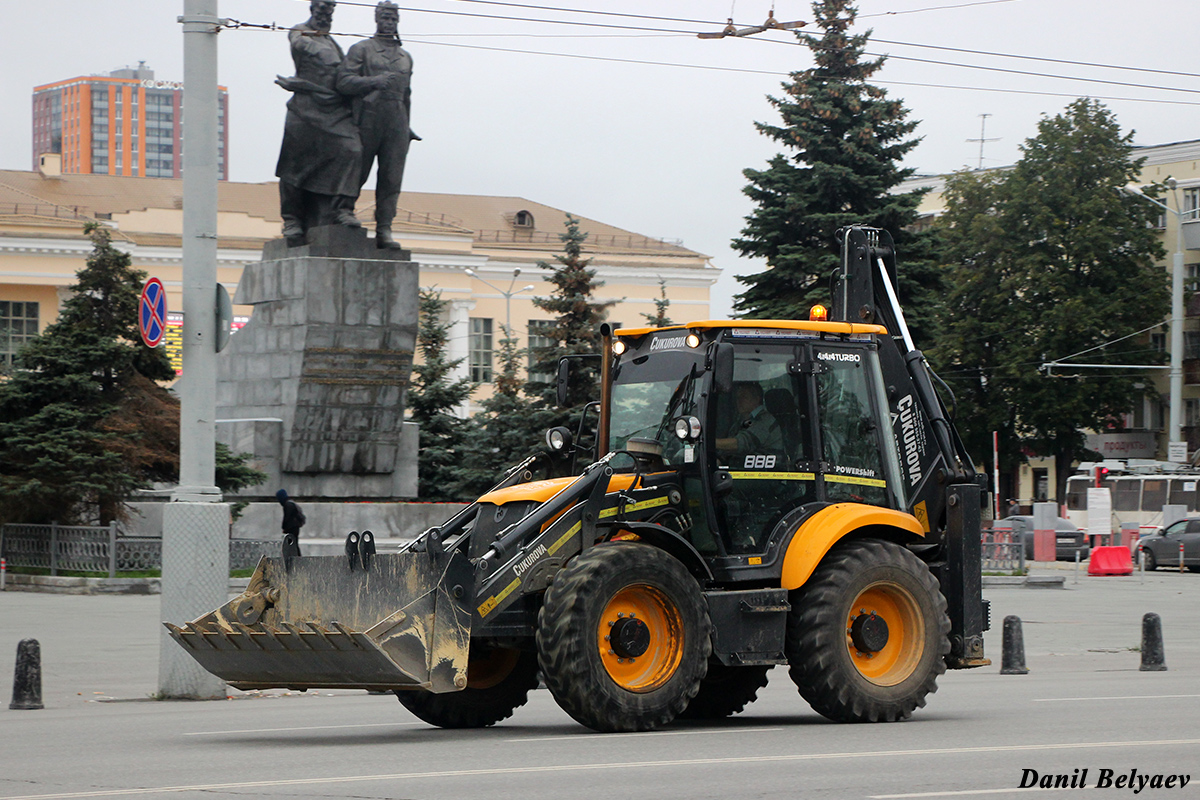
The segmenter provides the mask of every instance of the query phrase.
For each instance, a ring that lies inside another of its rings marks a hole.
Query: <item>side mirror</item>
[[[566,406],[568,401],[569,379],[569,372],[570,368],[568,359],[563,358],[559,360],[556,378],[556,395],[557,405],[561,408]]]
[[[716,394],[727,394],[733,392],[734,354],[734,346],[726,341],[715,344],[712,354],[713,386]]]

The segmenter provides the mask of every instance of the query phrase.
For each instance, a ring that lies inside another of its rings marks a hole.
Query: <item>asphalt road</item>
[[[995,629],[987,638],[994,667],[944,675],[939,692],[909,722],[877,725],[833,725],[812,712],[796,693],[784,669],[776,669],[758,701],[732,720],[714,724],[681,724],[646,734],[595,734],[571,721],[545,690],[532,693],[529,704],[495,728],[467,731],[435,730],[411,717],[393,698],[356,692],[239,694],[224,702],[160,702],[149,699],[158,681],[158,599],[154,597],[81,597],[0,593],[0,651],[6,683],[19,639],[37,637],[42,647],[45,710],[17,711],[0,704],[0,798],[164,797],[197,798],[565,798],[797,798],[1016,797],[1039,791],[1019,788],[1026,771],[1073,777],[1086,768],[1089,789],[1110,769],[1112,777],[1190,775],[1186,788],[1144,788],[1136,797],[1200,798],[1200,625],[1195,624],[1200,575],[1161,572],[1133,578],[1077,578],[1068,571],[1065,589],[988,588]],[[999,676],[1000,620],[1010,613],[1023,618],[1029,675]],[[1141,616],[1150,610],[1162,615],[1168,672],[1139,672]],[[1134,797],[1134,789],[1111,787],[1099,797]],[[1079,790],[1059,789],[1054,796],[1080,795]]]

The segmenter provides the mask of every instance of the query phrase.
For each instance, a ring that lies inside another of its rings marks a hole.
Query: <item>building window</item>
[[[1183,357],[1186,359],[1195,359],[1200,358],[1200,331],[1184,331],[1184,350]]]
[[[554,374],[535,371],[541,352],[556,345],[556,340],[550,337],[549,333],[555,325],[555,320],[529,320],[527,330],[527,342],[529,380],[533,382],[548,383],[554,381]]]
[[[1200,425],[1200,399],[1192,398],[1185,398],[1184,403],[1184,415],[1183,425],[1187,427],[1195,427]]]
[[[534,217],[528,210],[521,210],[516,213],[513,222],[514,226],[525,228],[534,228]]]
[[[470,318],[469,361],[470,377],[472,381],[483,383],[491,383],[493,378],[493,335],[492,318]]]
[[[29,341],[38,335],[39,304],[35,302],[20,302],[0,301],[0,363],[6,366],[11,366],[15,354]]]
[[[1182,201],[1183,201],[1182,210],[1186,219],[1196,219],[1198,209],[1200,209],[1200,187],[1188,188],[1183,190]]]

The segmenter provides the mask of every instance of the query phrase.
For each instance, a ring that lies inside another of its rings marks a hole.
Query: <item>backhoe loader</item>
[[[912,340],[897,298],[894,245],[887,231],[852,226],[839,232],[843,257],[829,310],[815,306],[809,320],[703,321],[662,328],[604,329],[598,421],[588,463],[574,476],[537,480],[535,458],[516,466],[476,502],[395,553],[376,552],[370,533],[349,534],[345,556],[263,558],[245,593],[204,617],[168,631],[202,665],[238,689],[356,688],[394,693],[408,710],[437,727],[483,727],[509,717],[541,679],[564,711],[596,731],[649,731],[680,717],[719,718],[739,712],[756,697],[773,665],[786,665],[802,697],[825,718],[846,722],[903,720],[924,704],[944,670],[983,666],[988,609],[981,597],[979,530],[987,493],[953,426],[930,369]],[[550,450],[580,456],[579,435],[558,427],[546,434]],[[570,362],[563,361],[557,379],[561,398],[570,382]]]

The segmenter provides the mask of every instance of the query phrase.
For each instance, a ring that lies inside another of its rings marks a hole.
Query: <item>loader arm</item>
[[[855,226],[841,230],[843,252],[842,267],[835,275],[831,319],[852,322],[872,322],[884,325],[891,335],[880,337],[879,353],[893,419],[893,432],[901,457],[901,469],[908,509],[941,544],[941,552],[931,565],[947,600],[951,623],[951,652],[946,661],[954,669],[990,664],[983,656],[983,633],[989,624],[981,590],[980,517],[986,498],[986,477],[977,472],[934,385],[934,376],[922,352],[915,347],[898,298],[895,245],[888,231]]]

